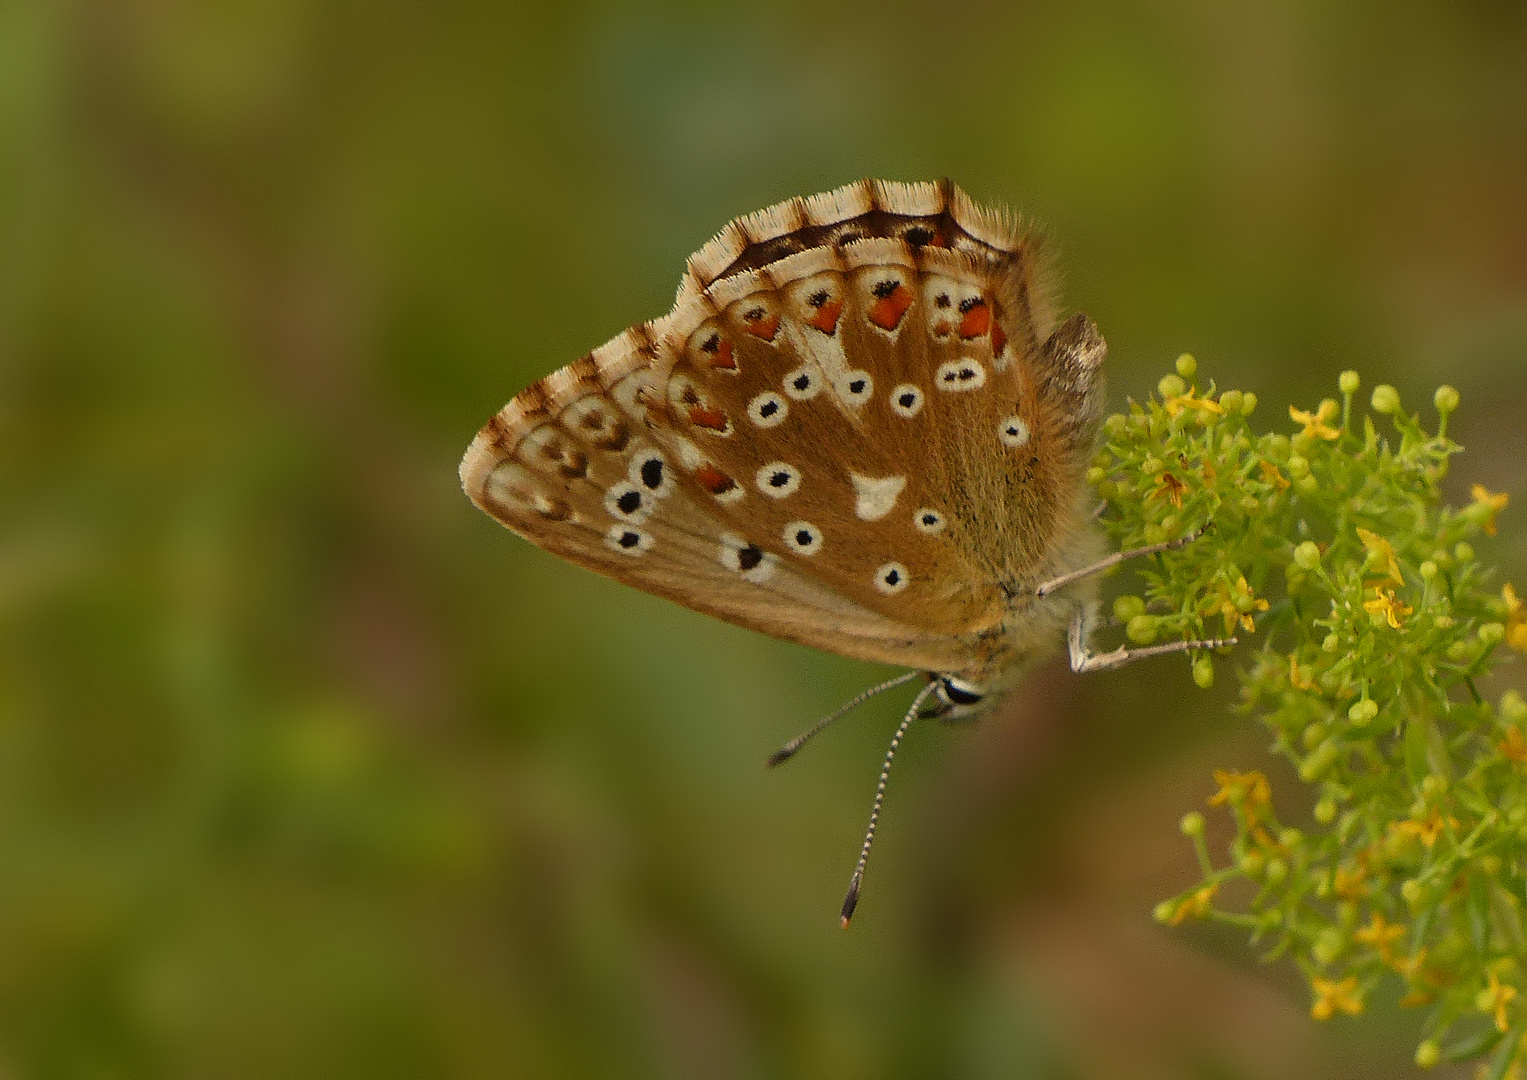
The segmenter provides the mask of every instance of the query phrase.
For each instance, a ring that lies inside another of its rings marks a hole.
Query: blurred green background
[[[1380,1001],[1361,1020],[1314,1025],[1296,973],[1257,965],[1238,935],[1153,925],[1150,906],[1197,877],[1175,822],[1210,793],[1213,766],[1267,767],[1281,813],[1300,821],[1301,794],[1233,704],[1230,670],[1204,695],[1175,661],[1078,680],[1053,663],[978,729],[914,730],[902,757],[860,915],[847,935],[835,919],[899,700],[874,703],[779,774],[761,766],[780,741],[884,673],[709,621],[561,563],[493,525],[459,494],[455,462],[478,425],[522,386],[669,304],[684,258],[733,214],[861,177],[954,178],[979,199],[1004,200],[1047,224],[1061,254],[1067,308],[1089,311],[1109,338],[1112,401],[1147,392],[1180,350],[1196,352],[1204,374],[1260,394],[1262,426],[1331,392],[1342,367],[1394,384],[1419,409],[1442,380],[1463,391],[1455,496],[1473,482],[1527,496],[1527,7],[1514,0],[1409,5],[1380,2],[771,3],[79,2],[0,3],[0,1077],[1176,1078],[1241,1079],[1408,1076],[1418,1017]],[[1490,558],[1527,575],[1527,532],[1510,512]]]

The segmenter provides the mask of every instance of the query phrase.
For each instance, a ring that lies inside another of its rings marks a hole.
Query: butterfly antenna
[[[841,910],[841,927],[847,930],[858,903],[864,874],[882,809],[891,768],[900,743],[913,721],[917,718],[919,708],[924,700],[938,684],[930,681],[919,693],[912,703],[892,739],[883,764],[862,849]]]
[[[809,741],[833,723],[872,697],[901,685],[917,677],[921,672],[915,670],[903,674],[864,691],[835,711],[817,722],[813,726],[792,739],[770,756],[767,762],[768,767],[775,767],[790,759]]]

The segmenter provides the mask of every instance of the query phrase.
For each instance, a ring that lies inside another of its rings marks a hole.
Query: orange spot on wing
[[[749,333],[763,340],[772,342],[777,332],[779,324],[779,319],[777,315],[768,315],[758,319],[744,322],[744,329]]]
[[[950,246],[949,239],[945,233],[938,231],[934,236],[928,246],[943,248],[947,248]]]
[[[991,329],[991,342],[992,352],[994,357],[1000,357],[1007,345],[1007,337],[1000,324],[993,322]]]
[[[952,327],[948,319],[941,319],[933,325],[933,334],[940,337],[948,335],[951,331]]]
[[[725,430],[727,423],[726,415],[721,410],[698,405],[690,408],[688,415],[690,421],[693,425],[717,431]]]
[[[709,365],[714,369],[734,371],[738,369],[733,354],[733,347],[730,341],[722,340],[709,359]]]
[[[991,327],[991,314],[990,309],[983,299],[963,314],[959,329],[960,338],[969,339],[985,335]]]
[[[822,304],[808,321],[809,325],[828,335],[832,335],[835,331],[843,306],[843,300],[834,300]]]
[[[696,481],[710,494],[719,495],[731,490],[735,485],[735,481],[728,475],[708,463],[700,466],[694,473]]]
[[[876,326],[887,331],[895,330],[906,312],[913,302],[910,292],[899,283],[890,294],[876,301],[869,309],[868,318]]]

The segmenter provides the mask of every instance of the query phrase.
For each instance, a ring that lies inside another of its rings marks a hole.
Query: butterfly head
[[[919,713],[920,717],[948,721],[957,721],[971,718],[985,711],[992,703],[993,698],[986,684],[959,675],[930,672],[928,677],[933,686],[933,693]]]

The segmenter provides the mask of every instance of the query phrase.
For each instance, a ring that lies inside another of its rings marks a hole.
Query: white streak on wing
[[[851,477],[855,489],[856,499],[855,513],[859,518],[868,521],[879,520],[891,512],[908,479],[903,475],[872,479],[852,472]]]

